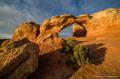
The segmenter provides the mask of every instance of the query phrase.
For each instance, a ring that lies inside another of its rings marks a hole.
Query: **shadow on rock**
[[[47,53],[49,54],[41,55],[39,58],[39,66],[37,71],[28,78],[29,79],[67,79],[75,72],[72,67],[66,65],[66,59],[67,59],[66,55],[63,54],[65,53],[61,53],[59,48],[58,50],[57,50],[53,52]]]
[[[74,66],[74,68],[71,66],[66,65],[66,59],[67,59],[66,55],[63,54],[65,53],[61,53],[60,50],[60,49],[57,50],[52,52],[39,56],[39,66],[36,72],[32,74],[32,75],[27,78],[30,79],[68,79],[76,72],[81,68],[80,66],[78,67],[77,65],[76,69]],[[104,60],[106,48],[102,47],[104,44],[100,43],[102,44],[97,44],[87,45],[90,49],[90,53],[94,56],[94,60],[96,60],[92,63],[97,65],[103,62]]]
[[[107,48],[102,46],[105,44],[101,43],[98,43],[100,44],[95,44],[87,45],[89,48],[90,49],[91,59],[93,59],[93,64],[98,65],[100,64],[104,61]]]

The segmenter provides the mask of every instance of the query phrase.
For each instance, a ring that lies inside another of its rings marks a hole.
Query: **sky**
[[[17,25],[25,21],[30,21],[30,20],[34,21],[39,24],[44,20],[51,17],[52,16],[64,14],[72,14],[76,16],[86,13],[91,14],[95,12],[109,8],[120,8],[120,0],[0,0],[0,37],[5,38],[10,38],[12,34],[13,34],[15,30]],[[66,32],[69,31],[69,27],[66,31]]]

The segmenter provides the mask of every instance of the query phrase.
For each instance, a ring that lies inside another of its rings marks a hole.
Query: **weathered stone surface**
[[[20,24],[17,28],[13,36],[12,35],[12,40],[16,40],[27,37],[29,40],[35,42],[36,38],[39,34],[39,25],[33,22],[27,22]]]
[[[40,26],[39,30],[40,28],[40,33],[38,37],[37,36],[37,41],[36,43],[40,45],[40,49],[42,52],[47,50],[51,50],[46,52],[56,51],[54,50],[59,49],[62,44],[63,40],[61,38],[58,38],[58,35],[60,31],[64,29],[64,28],[76,23],[81,26],[82,24],[82,22],[86,22],[89,18],[89,16],[87,14],[83,16],[76,17],[72,15],[68,14],[66,14],[64,15],[51,17],[51,18],[44,21],[43,20],[43,24],[42,22]],[[54,46],[49,44],[50,43],[54,43]],[[85,30],[86,31],[84,27],[82,30]],[[80,32],[78,33],[82,33],[84,32]],[[57,42],[58,44],[56,47]],[[55,39],[56,41],[56,42],[54,41]],[[59,40],[61,39],[61,41]],[[83,19],[80,19],[81,18]]]
[[[48,39],[44,41],[40,44],[39,43],[39,48],[41,52],[40,51],[39,55],[53,52],[57,50],[62,48],[62,44],[64,43],[64,40],[60,38],[48,38]]]
[[[37,38],[40,39],[39,42],[41,42],[41,37],[42,38],[45,38],[46,36],[51,35],[52,37],[56,37],[60,31],[66,27],[67,27],[75,23],[80,24],[78,25],[82,25],[82,23],[84,23],[89,19],[91,18],[89,16],[91,15],[87,15],[87,14],[83,16],[80,16],[76,17],[72,15],[68,14],[66,14],[64,15],[52,17],[51,18],[46,20],[42,23],[41,22],[40,29],[40,36]]]
[[[0,49],[0,79],[26,79],[28,75],[29,75],[35,71],[38,65],[38,54],[39,50],[37,45],[33,43],[31,43],[26,39],[28,38],[24,38],[24,39],[16,41]]]

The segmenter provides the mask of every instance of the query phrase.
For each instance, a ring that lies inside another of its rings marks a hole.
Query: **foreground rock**
[[[29,75],[35,71],[37,69],[38,65],[38,51],[39,53],[38,46],[36,44],[32,43],[30,43],[25,37],[24,39],[16,41],[12,43],[8,43],[10,44],[0,49],[0,79],[26,79],[28,75]]]

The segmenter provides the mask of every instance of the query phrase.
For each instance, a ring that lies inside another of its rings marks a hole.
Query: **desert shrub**
[[[71,39],[67,39],[64,44],[63,47],[62,51],[70,55],[67,56],[69,56],[67,60],[66,61],[67,64],[70,65],[77,65],[81,66],[86,64],[90,64],[91,62],[90,56],[89,49],[88,47],[79,45],[79,43],[75,40]]]
[[[78,65],[82,65],[89,64],[90,63],[89,54],[89,49],[86,47],[78,45],[76,45],[75,47],[74,45],[73,51],[73,55],[71,56],[73,56],[75,60]],[[72,60],[71,59],[71,61],[72,61]]]

